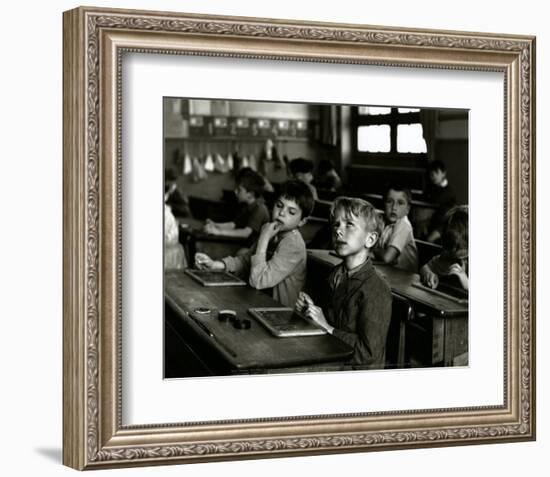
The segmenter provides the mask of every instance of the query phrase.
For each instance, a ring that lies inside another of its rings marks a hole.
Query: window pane
[[[398,125],[397,130],[397,151],[400,153],[426,153],[427,151],[426,143],[422,135],[422,128],[421,124],[411,124],[409,125]]]
[[[390,125],[374,125],[372,126],[364,126],[358,127],[358,150],[365,152],[390,152]]]
[[[420,109],[414,108],[398,108],[398,113],[413,113],[420,112]]]
[[[391,113],[391,108],[387,107],[380,107],[364,106],[360,106],[358,109],[359,115],[386,115]]]

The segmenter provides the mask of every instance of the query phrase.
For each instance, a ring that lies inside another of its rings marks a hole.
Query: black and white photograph
[[[415,105],[371,105],[292,103],[222,99],[163,97],[164,216],[164,378],[318,372],[337,372],[468,366],[469,336],[468,312],[469,110],[426,107]]]

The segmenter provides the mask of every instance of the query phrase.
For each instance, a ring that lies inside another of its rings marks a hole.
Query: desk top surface
[[[198,240],[217,241],[229,242],[246,243],[247,239],[248,238],[231,236],[220,234],[209,234],[203,230],[204,225],[204,221],[189,217],[188,217],[178,219],[179,227],[186,232]]]
[[[180,271],[165,273],[165,299],[187,326],[192,328],[201,338],[215,348],[233,368],[240,370],[255,369],[278,368],[320,363],[344,361],[352,355],[352,348],[331,335],[276,338],[267,329],[248,313],[248,308],[261,307],[280,307],[281,305],[265,293],[248,287],[218,287],[212,288],[204,287]],[[237,329],[229,322],[219,322],[217,313],[222,309],[230,309],[236,311],[238,318],[251,320],[252,325],[250,329]],[[192,313],[193,319],[188,314],[199,308],[208,308],[212,311],[208,314]],[[206,325],[206,329],[197,324],[197,320]]]
[[[375,263],[375,267],[381,275],[383,275],[391,286],[393,292],[406,298],[413,302],[430,309],[430,312],[439,316],[463,316],[468,313],[468,303],[459,303],[451,298],[447,298],[441,294],[437,294],[430,291],[413,286],[413,283],[419,282],[419,275],[417,274],[397,269],[388,265]],[[330,250],[308,249],[308,258],[316,260],[329,266],[334,266],[341,263],[342,260],[339,257],[332,255]]]

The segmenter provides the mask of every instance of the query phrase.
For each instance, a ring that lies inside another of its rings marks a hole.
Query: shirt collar
[[[375,271],[374,267],[370,258],[368,258],[364,263],[358,266],[351,270],[347,270],[344,263],[340,264],[340,273],[346,276],[347,278],[352,279],[364,280],[371,276]]]

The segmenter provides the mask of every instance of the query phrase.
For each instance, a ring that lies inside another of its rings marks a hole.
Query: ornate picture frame
[[[64,254],[63,397],[64,419],[63,464],[78,469],[86,469],[349,452],[532,440],[535,436],[535,38],[526,36],[420,30],[234,17],[225,17],[81,7],[64,13],[64,140]],[[504,362],[503,405],[370,413],[272,418],[246,420],[128,426],[122,425],[122,342],[121,187],[121,67],[123,55],[129,52],[315,62],[328,64],[353,64],[496,72],[504,74],[504,281]]]

